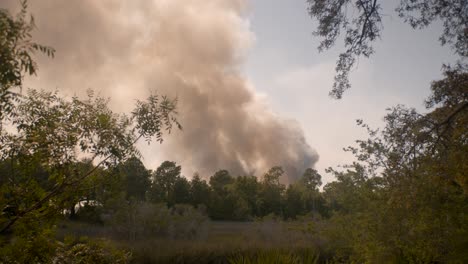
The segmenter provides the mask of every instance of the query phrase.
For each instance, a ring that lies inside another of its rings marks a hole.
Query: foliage
[[[282,194],[286,186],[280,183],[280,179],[284,172],[282,168],[278,166],[274,166],[264,175],[260,193],[260,197],[258,203],[259,211],[261,216],[269,215],[267,214],[272,213],[278,215],[282,215],[282,209],[281,205],[282,199]]]
[[[57,252],[53,259],[52,263],[63,264],[99,263],[106,264],[123,264],[130,263],[131,257],[131,253],[126,251],[117,249],[100,241],[91,241],[87,239],[82,239],[78,240],[67,238],[65,243],[61,243],[58,247]]]
[[[349,74],[359,57],[368,57],[374,53],[373,43],[380,38],[383,27],[382,19],[384,12],[378,0],[307,0],[310,17],[317,19],[318,25],[314,35],[323,38],[318,48],[320,52],[334,46],[338,37],[344,32],[344,41],[345,51],[340,54],[336,66],[336,73],[332,90],[329,95],[340,100],[345,90],[350,89]],[[449,44],[455,52],[462,58],[468,57],[468,1],[464,0],[439,1],[425,0],[401,0],[396,10],[397,14],[407,23],[414,28],[422,28],[426,27],[436,20],[441,20],[443,24],[443,30],[440,40],[442,45]]]
[[[466,71],[447,69],[446,78],[432,84],[433,95],[427,100],[427,106],[432,110],[426,114],[419,114],[415,110],[399,106],[390,109],[385,119],[386,125],[381,131],[373,130],[359,120],[358,123],[367,128],[370,136],[368,140],[357,140],[358,147],[347,148],[359,159],[344,172],[329,170],[336,175],[337,181],[327,184],[324,189],[331,216],[330,222],[326,224],[322,234],[332,245],[335,240],[336,257],[343,257],[346,261],[367,262],[448,262],[466,260],[468,256],[461,249],[466,242],[468,228],[465,214],[461,213],[467,210],[466,176],[467,146],[467,92]]]
[[[201,179],[200,175],[195,174],[191,181],[180,175],[181,169],[175,162],[164,161],[153,174],[151,188],[148,196],[151,203],[165,203],[171,207],[177,204],[190,204],[196,207],[202,205],[207,208],[207,213],[212,219],[223,220],[251,220],[257,217],[262,217],[272,213],[285,218],[291,218],[312,212],[324,214],[324,203],[318,189],[321,183],[321,176],[313,169],[307,169],[302,177],[295,183],[290,185],[287,190],[280,180],[284,172],[282,168],[278,166],[271,168],[265,175],[263,181],[258,181],[257,176],[240,176],[234,177],[226,170],[219,170],[209,179],[209,183]]]
[[[17,236],[13,242],[5,245],[0,248],[0,262],[5,264],[12,263],[130,263],[131,254],[127,251],[117,249],[104,241],[95,241],[84,238],[78,240],[71,238],[66,238],[64,242],[60,242],[55,239],[53,230],[44,231],[43,229],[37,234],[37,228],[35,234],[30,233],[28,237]]]
[[[166,111],[167,102],[159,106],[153,105],[156,101],[140,102],[132,116],[114,114],[107,106],[108,100],[95,96],[90,92],[87,101],[82,101],[75,97],[69,100],[60,97],[57,93],[29,90],[27,94],[16,106],[7,124],[16,130],[12,132],[3,131],[0,137],[0,158],[5,161],[9,161],[11,165],[9,174],[6,175],[8,184],[1,185],[3,198],[2,205],[15,208],[16,214],[1,218],[2,227],[1,232],[5,231],[18,220],[31,213],[49,211],[59,212],[63,208],[62,204],[69,200],[69,195],[81,187],[83,182],[99,168],[110,168],[139,153],[134,144],[147,132],[141,131],[141,127],[134,122],[139,119],[138,114],[147,111],[140,109],[152,105],[152,111]],[[79,170],[75,165],[83,155],[91,158],[91,162],[97,160],[97,165],[84,172]],[[44,182],[38,182],[30,173],[39,166],[46,170],[49,176]],[[173,112],[168,112],[162,117],[154,114],[155,119],[144,121],[155,123],[172,120]],[[171,128],[171,122],[166,129]],[[161,134],[155,137],[161,138]]]
[[[65,202],[68,208],[76,207],[79,202],[83,204],[98,204],[103,206],[83,206],[78,213],[71,210],[66,211],[72,213],[71,218],[75,217],[84,221],[99,222],[104,218],[108,218],[124,204],[145,201],[156,204],[163,203],[172,208],[180,204],[189,204],[207,213],[212,219],[233,220],[252,220],[256,217],[262,217],[272,213],[285,218],[291,218],[312,212],[323,214],[323,200],[320,196],[316,181],[320,182],[321,176],[314,170],[308,169],[300,179],[285,191],[285,185],[278,183],[283,171],[280,167],[275,167],[269,172],[272,176],[266,176],[270,180],[258,181],[257,176],[240,176],[234,177],[226,170],[218,171],[210,178],[210,185],[197,174],[190,180],[180,175],[181,167],[174,162],[165,161],[152,174],[152,181],[147,180],[150,173],[137,158],[133,157],[115,168],[107,170],[96,170],[94,174],[82,183],[83,190],[75,190]],[[295,189],[298,198],[293,201],[289,195],[293,195],[291,190]],[[295,207],[294,203],[298,204],[297,210],[293,213],[289,209]]]
[[[116,168],[116,173],[122,174],[123,179],[122,183],[127,200],[134,199],[138,201],[143,201],[146,199],[146,195],[149,190],[150,184],[150,172],[146,169],[141,160],[136,157],[132,157],[121,164]]]
[[[174,185],[173,196],[170,198],[171,204],[189,204],[191,199],[190,194],[190,184],[188,180],[184,177],[179,177],[176,181]]]
[[[173,192],[175,183],[177,179],[181,177],[181,166],[178,166],[175,162],[165,161],[159,166],[152,176],[152,182],[151,189],[149,195],[150,201],[157,202],[163,202],[170,203],[170,198],[173,198]]]
[[[35,75],[37,71],[37,65],[33,58],[36,50],[49,56],[54,56],[55,50],[49,47],[33,42],[31,38],[31,33],[35,27],[34,19],[31,15],[28,20],[27,7],[27,1],[21,0],[21,11],[14,17],[5,9],[0,9],[0,92],[0,120],[2,120],[12,111],[14,106],[13,101],[18,99],[18,94],[13,89],[22,87],[23,80],[25,75]]]
[[[99,193],[96,187],[104,181],[116,166],[139,154],[135,146],[138,140],[143,137],[149,142],[154,137],[158,142],[162,142],[164,133],[170,133],[173,126],[181,127],[176,118],[176,101],[152,93],[146,101],[137,101],[135,110],[129,115],[113,113],[108,106],[109,99],[97,97],[90,91],[87,99],[61,97],[58,93],[33,90],[28,90],[26,95],[20,96],[15,89],[21,89],[24,76],[36,74],[37,66],[34,60],[34,52],[39,51],[53,57],[55,51],[51,48],[32,42],[31,33],[34,28],[34,18],[27,19],[26,1],[22,1],[21,12],[14,19],[5,9],[0,9],[0,192],[0,263],[86,263],[90,262],[111,263],[128,263],[128,257],[115,255],[92,243],[83,243],[63,248],[55,237],[55,224],[62,214],[68,210],[72,216],[75,212],[75,205],[85,200],[88,205],[79,214],[84,219],[100,219],[98,208],[90,206],[90,200],[101,198],[112,198],[104,192]],[[146,176],[133,175],[129,173],[126,193],[141,199],[146,194],[138,195],[135,190],[148,184],[137,181]],[[137,167],[142,165],[131,159],[124,166],[136,165],[131,168],[132,172],[138,173]],[[135,179],[136,188],[132,188],[131,179]],[[112,195],[114,200],[117,195]]]
[[[196,173],[192,178],[191,182],[190,183],[190,203],[194,206],[196,207],[201,206],[205,206],[205,207],[209,204],[210,200],[210,194],[211,190],[210,187],[205,180],[202,180],[199,175],[199,174]]]
[[[0,248],[0,263],[10,264],[11,263],[50,263],[55,254],[55,250],[57,247],[57,243],[53,236],[53,229],[44,222],[34,223],[35,222],[23,223],[18,227],[23,230],[12,240],[6,243],[6,237],[0,237],[2,245]]]

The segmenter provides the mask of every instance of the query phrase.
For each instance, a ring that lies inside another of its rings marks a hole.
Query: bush
[[[64,243],[57,240],[53,237],[53,232],[43,232],[27,237],[15,237],[6,243],[0,244],[0,263],[5,264],[33,263],[76,264],[94,263],[107,264],[120,264],[129,263],[132,255],[126,251],[116,249],[103,242],[91,241],[85,238],[78,240],[66,238]]]
[[[49,232],[41,232],[43,233],[34,234],[29,237],[23,236],[17,236],[6,240],[8,241],[0,241],[0,263],[6,264],[13,263],[50,263],[55,251],[57,244]]]
[[[116,249],[103,242],[94,241],[90,241],[86,239],[76,240],[72,239],[60,244],[57,250],[56,255],[52,262],[55,264],[82,264],[89,263],[112,264],[121,264],[130,263],[131,258],[131,254],[126,251]]]

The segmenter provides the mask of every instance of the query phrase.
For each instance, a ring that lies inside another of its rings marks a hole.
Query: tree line
[[[178,204],[188,204],[198,207],[206,208],[206,212],[212,219],[221,220],[250,220],[272,214],[286,219],[290,218],[294,219],[299,215],[304,215],[310,213],[323,213],[323,202],[318,189],[321,184],[321,176],[313,169],[307,169],[297,182],[289,185],[282,184],[280,180],[284,173],[283,169],[278,166],[273,167],[260,178],[253,175],[233,176],[226,170],[219,170],[206,181],[196,173],[190,181],[181,175],[181,167],[174,162],[168,161],[163,162],[154,172],[147,171],[139,159],[133,158],[117,168],[121,176],[125,179],[122,183],[128,199],[158,203],[166,203],[169,207]]]
[[[271,215],[285,219],[295,219],[300,215],[314,214],[321,215],[326,214],[324,200],[319,190],[321,183],[321,175],[315,170],[310,168],[306,170],[297,182],[287,185],[279,182],[285,171],[279,166],[272,167],[261,178],[253,175],[243,176],[233,176],[226,170],[219,170],[206,180],[196,172],[190,180],[181,175],[181,166],[171,161],[165,161],[154,171],[148,170],[139,158],[132,157],[112,169],[100,169],[75,189],[67,202],[68,206],[67,213],[72,219],[77,218],[84,220],[99,220],[99,215],[80,215],[78,204],[98,209],[99,213],[107,209],[111,211],[123,203],[145,203],[164,204],[170,208],[179,204],[191,205],[203,211],[211,218],[215,220],[223,220],[244,221]],[[36,168],[34,178],[38,180],[38,185],[47,185],[47,180],[50,176],[46,169]],[[75,164],[76,170],[88,170],[94,167],[89,161],[83,161]],[[11,170],[10,162],[5,161],[0,164],[0,173],[6,173]]]

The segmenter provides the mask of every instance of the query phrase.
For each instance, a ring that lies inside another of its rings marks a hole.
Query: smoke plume
[[[254,39],[244,16],[247,7],[244,0],[134,0],[130,1],[118,0],[43,0],[31,1],[29,10],[36,18],[37,29],[34,34],[38,42],[54,47],[57,51],[55,59],[39,58],[39,76],[29,81],[31,88],[58,89],[69,95],[83,94],[86,89],[91,88],[112,99],[114,109],[118,111],[130,111],[136,98],[142,98],[155,88],[160,93],[178,97],[180,118],[184,131],[171,134],[162,146],[158,145],[144,150],[145,163],[154,169],[162,159],[174,160],[182,164],[187,173],[197,171],[206,176],[221,168],[230,170],[232,174],[255,173],[259,175],[272,166],[279,165],[284,167],[289,181],[296,177],[307,167],[313,167],[319,157],[305,141],[301,128],[294,121],[281,119],[261,103],[241,72],[244,55]],[[17,0],[2,0],[1,6],[17,11]]]

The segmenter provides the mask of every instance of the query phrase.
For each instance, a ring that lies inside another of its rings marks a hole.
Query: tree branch
[[[361,45],[368,27],[369,26],[367,26],[370,21],[370,18],[372,15],[376,10],[376,8],[377,0],[374,0],[372,6],[370,10],[368,11],[362,0],[358,0],[361,5],[364,11],[365,17],[363,26],[361,32],[359,40],[357,43],[357,45]]]

